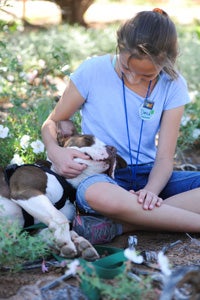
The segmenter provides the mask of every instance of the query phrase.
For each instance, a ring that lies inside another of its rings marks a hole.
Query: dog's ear
[[[109,177],[114,178],[114,172],[116,168],[116,160],[113,156],[110,160],[110,165],[109,169],[104,173],[107,174]]]
[[[120,155],[116,154],[116,167],[114,168],[119,169],[126,168],[127,167],[127,163],[126,162]]]
[[[110,168],[104,173],[113,178],[114,178],[114,171],[118,169],[126,168],[127,167],[127,163],[126,162],[120,155],[116,154],[116,158],[114,160],[114,158],[110,160]]]
[[[77,131],[75,127],[73,122],[71,120],[67,120],[65,121],[61,121],[57,122],[57,139],[59,146],[63,147],[65,143],[69,138],[69,137],[73,136],[77,134]]]

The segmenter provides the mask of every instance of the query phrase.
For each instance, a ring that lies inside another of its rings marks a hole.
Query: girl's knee
[[[116,184],[114,180],[106,175],[104,174],[98,174],[89,177],[83,181],[82,181],[78,187],[76,195],[76,200],[77,206],[87,212],[91,212],[92,208],[96,202],[97,205],[99,201],[100,203],[101,201],[101,197],[102,197],[105,184],[108,183]]]

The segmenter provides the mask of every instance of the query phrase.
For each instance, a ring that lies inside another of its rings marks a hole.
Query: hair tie
[[[168,16],[168,14],[163,10],[159,8],[154,8],[153,11],[154,12],[158,13],[165,16]]]

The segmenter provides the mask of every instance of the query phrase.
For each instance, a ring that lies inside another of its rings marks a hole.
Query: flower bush
[[[15,145],[15,150],[10,148],[10,154],[13,153],[13,150],[15,151],[13,156],[11,160],[10,159],[10,164],[17,164],[19,165],[33,161],[32,160],[32,156],[34,156],[33,159],[34,161],[37,157],[40,158],[44,158],[46,157],[45,153],[45,149],[44,145],[42,141],[37,139],[37,140],[31,142],[31,136],[27,135],[23,135],[20,139],[15,140],[15,136],[14,138],[11,133],[11,135],[9,135],[9,128],[7,127],[3,127],[3,125],[0,125],[0,139],[7,139],[8,145]],[[9,147],[7,147],[8,151]]]
[[[44,145],[41,139],[41,135],[40,130],[41,125],[39,124],[36,116],[34,111],[26,111],[22,112],[15,108],[14,113],[9,114],[6,120],[0,126],[0,145],[1,149],[0,154],[0,162],[1,166],[5,166],[9,164],[15,163],[19,165],[26,163],[34,163],[38,159],[46,159],[46,153]]]

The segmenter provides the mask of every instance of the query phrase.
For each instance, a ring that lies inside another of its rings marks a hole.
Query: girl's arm
[[[160,206],[162,200],[158,196],[163,189],[167,183],[171,175],[173,170],[174,156],[178,137],[181,118],[184,110],[184,105],[174,109],[167,110],[163,112],[159,136],[158,147],[157,153],[154,165],[150,174],[147,185],[141,190],[137,194],[139,195],[138,199],[139,203],[143,203],[143,209],[152,209],[155,205]]]
[[[86,167],[86,166],[78,163],[73,160],[76,156],[83,159],[89,158],[86,155],[79,151],[72,149],[63,148],[58,145],[57,140],[57,131],[56,122],[63,120],[68,120],[81,106],[84,102],[84,100],[71,80],[69,82],[61,98],[55,107],[53,111],[44,123],[42,127],[42,136],[47,152],[48,158],[52,161],[54,168],[58,174],[65,176],[67,178],[71,178],[75,177],[81,173]]]

